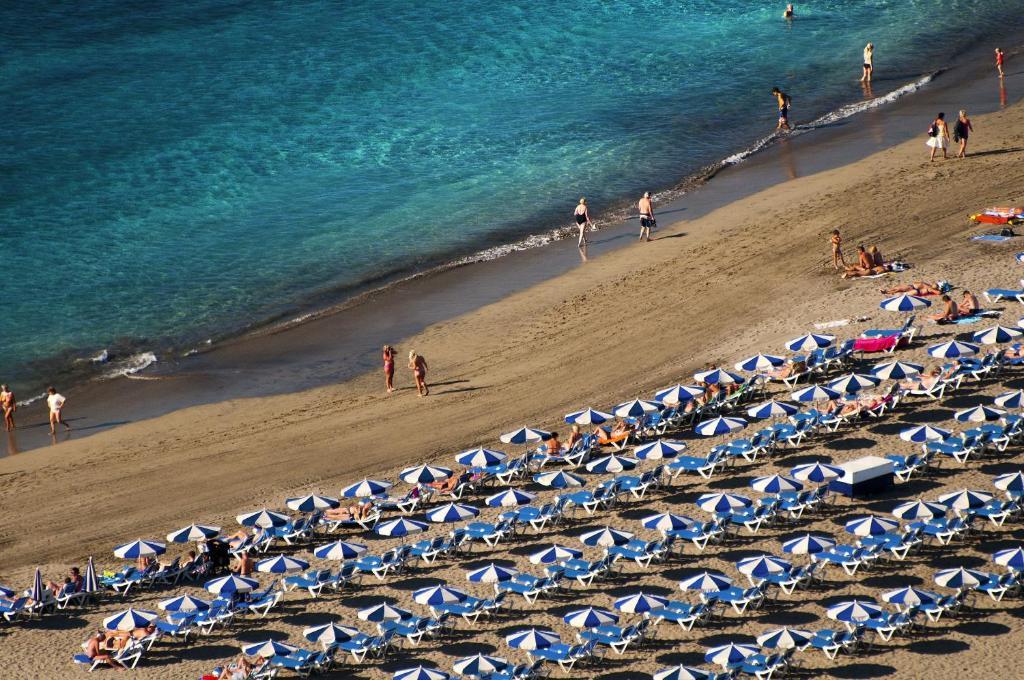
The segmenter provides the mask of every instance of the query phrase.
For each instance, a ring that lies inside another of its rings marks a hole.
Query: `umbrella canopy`
[[[665,404],[674,405],[678,405],[691,400],[701,395],[705,392],[704,388],[694,385],[686,385],[678,384],[671,387],[665,388],[655,393],[655,399]]]
[[[892,515],[899,519],[907,521],[927,521],[936,517],[940,517],[944,516],[947,510],[946,506],[936,503],[919,499],[902,503],[896,506],[892,511]]]
[[[803,484],[796,480],[776,474],[767,476],[757,477],[750,482],[750,486],[755,490],[763,493],[776,494],[784,492],[797,491],[803,489]]]
[[[582,557],[582,551],[558,544],[554,544],[529,555],[529,561],[533,564],[556,564],[569,559],[577,559]]]
[[[921,297],[907,294],[901,294],[896,296],[884,299],[880,304],[880,308],[889,311],[905,313],[931,306],[931,302]]]
[[[1010,327],[1005,327],[998,325],[976,332],[971,336],[974,342],[988,345],[999,344],[1013,341],[1019,338],[1024,334],[1021,330]]]
[[[584,485],[585,481],[580,477],[571,473],[560,471],[555,472],[540,473],[533,476],[534,482],[540,485],[556,489],[561,489],[571,487],[579,487]]]
[[[507,454],[500,451],[483,448],[470,449],[459,454],[455,458],[459,464],[468,467],[484,467],[498,464],[507,458]]]
[[[719,665],[725,668],[741,663],[748,657],[758,653],[759,649],[756,645],[729,643],[728,644],[714,647],[709,649],[705,655],[705,661]]]
[[[640,418],[648,414],[663,410],[666,407],[661,402],[646,400],[634,399],[634,400],[622,403],[615,406],[612,411],[615,416],[624,418],[629,417]]]
[[[220,527],[205,525],[192,524],[170,533],[166,537],[168,542],[177,543],[187,543],[206,540],[216,537],[220,532]]]
[[[172,612],[189,612],[204,611],[210,608],[212,604],[210,601],[188,595],[184,595],[164,600],[158,603],[158,608],[165,611]]]
[[[441,584],[416,590],[413,594],[413,600],[418,604],[430,606],[462,602],[468,599],[469,595],[461,590]]]
[[[1002,550],[993,554],[992,558],[995,563],[1017,572],[1024,571],[1024,547],[1018,547]]]
[[[938,503],[957,511],[969,510],[979,508],[984,506],[993,499],[992,495],[982,491],[978,491],[964,489],[941,495],[937,498]]]
[[[366,545],[338,540],[334,542],[315,547],[313,553],[317,558],[327,560],[344,560],[353,559],[358,557],[367,551],[368,547]]]
[[[791,470],[792,477],[800,481],[818,484],[823,484],[843,476],[846,472],[841,467],[817,461],[812,463],[795,466]]]
[[[333,623],[328,623],[320,625],[305,628],[302,633],[307,641],[318,643],[325,646],[329,646],[343,642],[347,642],[362,632],[353,627],[340,625]]]
[[[710,680],[714,674],[698,668],[681,665],[660,670],[653,674],[653,680]]]
[[[847,623],[860,623],[877,617],[881,615],[882,609],[874,602],[858,600],[854,600],[841,602],[831,606],[827,610],[826,614],[831,619]]]
[[[489,565],[467,572],[466,576],[468,581],[479,583],[496,583],[508,581],[516,577],[519,573],[516,569],[502,566],[492,563]]]
[[[815,635],[807,631],[785,627],[769,631],[757,637],[757,642],[761,647],[769,649],[792,649],[805,646]]]
[[[34,573],[32,586],[29,590],[29,596],[33,601],[38,603],[44,601],[44,588],[40,568],[37,567]]]
[[[747,409],[747,414],[753,418],[762,419],[791,416],[799,411],[799,407],[789,403],[774,400],[770,400],[761,404],[753,406]]]
[[[315,494],[311,494],[301,497],[287,498],[285,503],[288,508],[296,512],[309,513],[339,507],[340,503],[339,499]]]
[[[785,364],[785,359],[781,357],[759,353],[753,356],[736,363],[734,367],[738,370],[750,372],[765,371]]]
[[[988,406],[982,405],[971,408],[965,409],[955,412],[954,417],[958,422],[985,422],[998,420],[1006,415],[1005,411]]]
[[[457,660],[453,665],[453,670],[460,675],[470,677],[479,677],[499,672],[508,667],[508,663],[506,659],[499,657],[493,657],[480,654]]]
[[[899,522],[872,515],[854,519],[847,522],[844,527],[846,531],[854,535],[862,537],[872,536],[887,533],[896,529],[899,527]]]
[[[926,425],[921,425],[902,430],[899,435],[902,440],[915,443],[924,443],[934,441],[942,441],[950,435],[950,431]]]
[[[207,591],[217,595],[225,595],[229,596],[237,594],[250,592],[259,586],[259,582],[254,579],[231,574],[227,576],[217,578],[207,582],[204,587]]]
[[[94,561],[91,555],[88,559],[85,573],[83,577],[82,592],[89,593],[97,592],[99,588]]]
[[[719,416],[699,423],[694,429],[696,433],[702,436],[708,437],[726,434],[743,428],[747,426],[747,421],[741,418]]]
[[[566,423],[581,425],[597,425],[612,420],[615,416],[609,413],[593,409],[588,407],[588,408],[565,415],[564,419]]]
[[[103,627],[107,630],[128,632],[133,631],[138,628],[143,628],[160,617],[156,612],[144,610],[138,610],[133,608],[129,608],[118,613],[103,619]]]
[[[791,396],[794,400],[805,403],[810,402],[834,400],[842,396],[841,393],[833,389],[817,385],[813,385],[793,392],[792,391]]]
[[[784,542],[782,547],[784,552],[791,554],[816,554],[832,548],[836,545],[836,541],[830,537],[811,534],[806,534]]]
[[[606,527],[586,532],[579,537],[580,542],[591,547],[610,547],[620,545],[624,545],[634,538],[634,534],[624,531],[619,530],[606,526]]]
[[[380,623],[386,621],[399,621],[410,618],[412,616],[411,612],[394,606],[386,602],[381,603],[364,608],[358,611],[357,615],[360,620],[376,623]]]
[[[572,611],[566,614],[562,619],[571,626],[582,629],[589,629],[604,625],[614,624],[618,622],[620,616],[610,611],[592,607]]]
[[[993,480],[993,485],[999,489],[1008,492],[1020,492],[1024,491],[1024,471],[1018,471],[1001,475],[997,477]]]
[[[704,592],[718,592],[732,587],[733,583],[732,579],[721,573],[704,571],[680,581],[679,586],[681,590],[692,590]]]
[[[139,539],[116,547],[114,551],[114,556],[125,559],[135,559],[145,556],[149,557],[164,554],[166,551],[166,546],[163,542]]]
[[[685,442],[661,439],[639,446],[635,447],[633,453],[636,458],[643,460],[656,460],[666,458],[671,458],[686,450],[687,446]]]
[[[528,444],[532,442],[545,441],[551,437],[551,433],[547,431],[526,427],[522,427],[517,430],[501,435],[499,439],[504,443],[509,444]]]
[[[932,592],[919,589],[912,586],[909,586],[885,592],[881,595],[882,599],[891,604],[909,607],[919,606],[925,604],[937,602],[942,596]]]
[[[555,633],[549,630],[531,628],[529,629],[517,631],[506,636],[505,640],[509,647],[519,649],[526,651],[542,649],[546,649],[561,642],[560,637]]]
[[[5,586],[0,586],[0,596],[5,597],[12,597],[16,591],[15,590]]]
[[[399,476],[404,482],[411,484],[427,484],[448,479],[454,473],[451,469],[439,466],[421,465],[404,469]]]
[[[536,498],[535,494],[530,493],[517,489],[508,489],[488,497],[485,500],[485,504],[490,507],[513,507],[530,503]]]
[[[586,464],[586,471],[597,474],[613,474],[634,469],[639,462],[635,459],[615,454],[611,454],[591,461]]]
[[[649,611],[666,606],[668,603],[668,599],[663,597],[645,593],[642,591],[625,596],[615,600],[613,604],[614,608],[625,613],[642,614]]]
[[[418,667],[399,670],[393,673],[393,680],[447,680],[451,677],[448,673],[431,668],[427,668],[423,666],[416,666]]]
[[[687,529],[694,525],[695,521],[689,517],[668,513],[660,513],[648,516],[642,519],[642,524],[645,528],[665,533],[669,531]]]
[[[390,537],[401,537],[422,532],[428,528],[427,524],[420,521],[403,518],[399,518],[376,525],[375,531],[378,535]]]
[[[923,366],[916,364],[902,362],[897,360],[877,364],[871,370],[871,374],[876,378],[883,380],[900,380],[915,376],[921,373]]]
[[[464,504],[451,502],[446,504],[432,509],[425,514],[429,521],[437,523],[449,523],[461,521],[473,517],[478,516],[480,512],[476,507]]]
[[[928,348],[928,354],[937,358],[957,358],[967,356],[972,356],[978,353],[979,349],[977,345],[955,341],[956,340],[934,345]]]
[[[816,349],[828,347],[835,342],[837,336],[818,334],[807,334],[789,341],[785,345],[786,349],[792,352],[810,352]]]
[[[994,398],[993,403],[997,406],[1008,409],[1021,409],[1024,402],[1024,389],[1019,389],[1009,392],[1003,393]]]
[[[383,495],[393,486],[392,482],[379,480],[365,479],[350,485],[341,490],[341,495],[347,498],[364,498]]]
[[[765,554],[739,560],[736,564],[737,570],[741,573],[753,578],[763,578],[772,574],[787,573],[792,569],[792,565],[786,560],[770,555]]]
[[[879,385],[880,379],[871,375],[852,373],[829,382],[828,387],[834,390],[844,393],[853,393]]]
[[[242,653],[248,656],[258,656],[266,658],[270,658],[276,656],[288,656],[298,650],[299,648],[280,642],[269,639],[261,642],[246,644],[241,647]]]
[[[241,514],[236,517],[236,521],[241,525],[250,527],[271,528],[284,526],[290,522],[290,516],[264,508],[257,511]]]
[[[720,368],[710,370],[701,372],[694,374],[694,380],[699,383],[724,385],[729,384],[740,384],[746,381],[743,376],[725,370]]]
[[[743,496],[726,493],[709,493],[700,496],[696,502],[699,507],[707,512],[716,513],[722,513],[729,512],[751,506],[753,501]]]
[[[935,583],[941,586],[956,589],[966,589],[973,588],[988,580],[988,575],[980,571],[959,567],[937,571],[934,577]]]
[[[309,567],[309,563],[303,560],[298,559],[283,555],[279,555],[274,557],[262,560],[256,563],[256,570],[263,573],[273,573],[278,574],[302,571]]]

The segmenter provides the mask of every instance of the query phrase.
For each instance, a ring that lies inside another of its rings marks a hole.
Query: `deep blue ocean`
[[[783,3],[740,0],[575,0],[487,3],[464,0],[289,2],[81,0],[73,3],[36,1],[0,5],[0,269],[3,281],[0,380],[33,388],[67,362],[109,351],[124,354],[187,348],[380,277],[422,268],[568,223],[577,198],[586,194],[596,218],[644,189],[666,188],[697,169],[749,146],[775,126],[772,85],[792,94],[794,121],[807,121],[864,96],[858,83],[862,49],[867,40],[876,43],[875,95],[897,88],[948,62],[980,36],[1021,21],[1019,0],[838,0],[797,3],[797,20],[782,20]]]

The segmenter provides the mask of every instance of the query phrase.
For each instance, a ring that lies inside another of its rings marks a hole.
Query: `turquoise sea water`
[[[1003,0],[839,0],[798,3],[796,22],[781,20],[783,4],[740,0],[563,0],[557,3],[441,1],[254,2],[206,0],[184,3],[85,0],[77,3],[4,3],[0,11],[0,261],[4,284],[0,379],[34,387],[73,360],[109,350],[123,354],[184,348],[388,274],[421,268],[567,223],[577,198],[586,194],[596,217],[646,188],[665,188],[699,168],[745,148],[774,127],[773,84],[793,95],[795,121],[807,121],[864,96],[857,82],[862,46],[876,43],[876,96],[939,67],[980,36],[1021,23],[1020,3]]]

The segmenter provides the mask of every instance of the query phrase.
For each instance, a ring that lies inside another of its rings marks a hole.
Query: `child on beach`
[[[50,431],[51,435],[55,435],[55,429],[57,424],[63,424],[68,431],[72,428],[65,421],[62,414],[62,409],[66,402],[66,398],[58,393],[55,388],[51,386],[47,390],[47,402],[49,410],[49,417]]]
[[[776,97],[778,108],[779,116],[776,130],[791,130],[788,120],[789,110],[791,106],[791,97],[783,92],[778,87],[774,87],[771,92]]]
[[[1004,72],[1003,68],[1004,64],[1004,55],[1003,51],[999,48],[995,48],[995,62],[999,77],[1002,78],[1004,77]]]
[[[841,250],[842,238],[838,229],[833,229],[830,241],[831,242],[833,265],[835,270],[839,270],[841,265],[845,268],[846,264]]]

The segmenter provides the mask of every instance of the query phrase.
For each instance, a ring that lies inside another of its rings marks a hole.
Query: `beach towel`
[[[968,325],[980,322],[988,318],[998,318],[1001,313],[994,310],[980,310],[974,314],[967,316],[962,316],[952,321],[936,321],[937,324],[942,325],[952,324],[963,325]]]
[[[970,237],[970,240],[990,242],[1003,242],[1011,239],[1012,237],[999,234],[983,234],[981,235],[977,235]]]
[[[906,338],[895,336],[890,337],[870,338],[857,338],[854,343],[854,351],[867,352],[884,352],[890,350],[899,343],[905,342]]]

